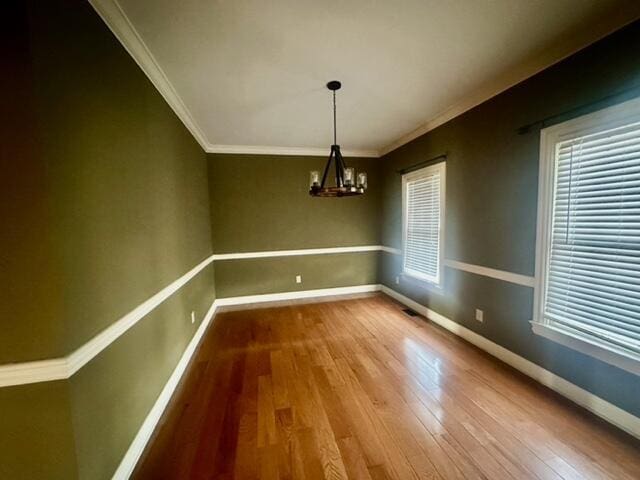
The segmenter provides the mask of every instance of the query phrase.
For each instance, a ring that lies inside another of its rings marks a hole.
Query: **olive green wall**
[[[231,253],[353,246],[378,245],[380,238],[381,179],[379,173],[380,159],[346,159],[348,165],[367,172],[369,189],[363,196],[344,198],[314,198],[308,195],[309,171],[324,169],[326,157],[208,154],[212,241],[215,253]],[[216,290],[219,297],[239,296],[376,283],[377,252],[216,261]],[[302,274],[302,284],[296,284],[294,277]]]
[[[213,301],[212,288],[214,277],[213,265],[210,265],[177,292],[140,321],[70,379],[70,393],[75,434],[79,477],[85,479],[95,479],[110,478],[125,454],[133,438],[164,386]],[[196,324],[191,324],[190,315],[192,310],[196,313]],[[101,439],[98,447],[95,442],[96,438]]]
[[[447,225],[446,253],[449,258],[525,274],[533,274],[538,134],[516,135],[517,126],[640,83],[640,34],[634,26],[518,86],[382,159],[348,159],[349,163],[368,172],[370,189],[362,198],[316,199],[307,195],[308,171],[324,167],[324,157],[205,155],[167,104],[85,0],[8,1],[2,7],[3,60],[6,74],[0,76],[3,98],[0,134],[0,275],[0,364],[65,356],[211,254],[381,244],[401,246],[399,180],[394,169],[448,150]],[[631,375],[532,335],[528,324],[531,314],[531,289],[452,270],[445,271],[445,295],[433,294],[417,285],[394,283],[400,257],[375,252],[223,261],[210,265],[68,380],[0,388],[0,478],[23,479],[110,478],[216,295],[223,297],[375,283],[377,279],[633,413],[639,414],[640,381]],[[471,319],[474,307],[484,308],[486,323],[479,325]],[[197,323],[190,324],[190,311],[196,311]],[[303,284],[295,284],[296,274],[303,275]]]
[[[3,277],[0,302],[0,364],[65,356],[212,254],[206,154],[86,0],[3,2],[2,19],[7,32],[8,66],[1,77],[8,102],[3,104],[0,206],[3,222],[0,239],[0,270]],[[0,446],[14,445],[1,453],[0,478],[75,478],[110,478],[215,296],[212,264],[107,348],[68,381],[0,388],[0,411],[12,424],[0,423]],[[190,312],[195,309],[198,321],[191,325]]]
[[[12,280],[1,292],[0,311],[4,341],[0,350],[0,363],[50,358],[71,352],[139,303],[189,270],[211,253],[208,198],[205,155],[149,81],[88,4],[78,1],[29,2],[15,21],[25,27],[13,37],[23,56],[15,59],[8,86],[16,85],[17,96],[9,96],[9,112],[17,112],[14,122],[3,122],[3,200],[2,273]]]
[[[10,480],[28,480],[39,479],[64,480],[77,478],[77,467],[76,467],[68,382],[64,381],[50,382],[0,388],[0,478]]]
[[[49,166],[42,152],[40,136],[42,122],[38,115],[36,91],[37,85],[42,82],[35,79],[27,6],[26,2],[11,1],[1,3],[0,28],[2,36],[0,61],[4,64],[0,79],[2,91],[0,141],[0,216],[2,224],[0,231],[0,273],[2,280],[0,291],[0,364],[27,359],[47,358],[63,351],[64,325],[59,320],[63,306],[62,291],[63,281],[58,274],[59,264],[53,255],[52,232],[54,221],[48,199]]]
[[[359,252],[357,253],[328,254],[301,256],[264,258],[216,261],[216,291],[219,298],[327,288],[377,284],[377,272],[378,252]],[[296,284],[295,280],[296,275],[302,275],[302,284]]]
[[[402,233],[401,176],[394,171],[447,152],[445,242],[445,258],[525,275],[534,275],[539,145],[540,137],[538,127],[523,135],[517,133],[519,127],[629,89],[615,101],[640,94],[640,21],[599,42],[385,156],[382,160],[384,181],[382,244],[400,248]],[[529,322],[532,318],[533,289],[447,268],[444,272],[444,287],[441,292],[430,290],[403,277],[399,286],[394,282],[402,267],[400,256],[384,253],[378,270],[381,282],[516,353],[636,415],[640,415],[640,381],[638,377],[533,334]],[[612,99],[556,118],[556,122],[611,104]],[[475,307],[484,310],[484,324],[474,320]]]

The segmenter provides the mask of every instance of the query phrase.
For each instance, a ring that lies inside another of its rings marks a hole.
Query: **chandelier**
[[[327,87],[333,94],[333,115],[334,139],[328,160],[324,169],[323,175],[321,181],[319,171],[310,171],[310,195],[318,197],[338,197],[360,195],[364,193],[367,187],[367,174],[363,172],[356,173],[354,167],[347,167],[340,151],[340,147],[337,143],[336,126],[336,91],[341,88],[341,82],[333,80],[327,83]],[[332,162],[335,162],[335,185],[327,185],[327,177],[329,173]]]

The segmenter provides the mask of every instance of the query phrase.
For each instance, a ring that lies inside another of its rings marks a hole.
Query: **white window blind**
[[[635,121],[601,131],[575,137],[555,143],[555,175],[549,249],[543,312],[547,323],[590,338],[634,354],[640,354],[640,122]]]
[[[404,229],[404,273],[434,283],[438,284],[440,280],[442,231],[444,192],[444,162],[406,175],[404,179],[405,222]]]

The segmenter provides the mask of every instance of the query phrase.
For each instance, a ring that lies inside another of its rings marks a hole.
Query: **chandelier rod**
[[[336,92],[337,91],[333,90],[333,113],[334,133],[334,145],[338,144],[337,143],[337,135],[336,130],[337,132],[336,123]]]

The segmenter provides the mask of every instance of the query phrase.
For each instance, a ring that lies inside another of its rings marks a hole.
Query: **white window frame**
[[[549,322],[544,316],[544,310],[551,244],[551,227],[553,215],[553,203],[555,184],[556,145],[560,142],[635,122],[640,121],[640,98],[638,98],[546,128],[541,131],[540,148],[540,157],[536,254],[536,264],[534,300],[534,313],[532,323],[533,332],[557,343],[586,354],[640,376],[640,357],[588,335],[570,331]]]
[[[417,280],[428,286],[436,287],[440,289],[442,284],[444,260],[445,217],[446,179],[446,162],[444,161],[407,173],[402,176],[402,200],[403,236],[402,275],[414,280]],[[439,172],[440,176],[440,220],[438,246],[439,250],[438,255],[438,273],[435,278],[430,276],[417,274],[411,271],[407,271],[405,267],[407,236],[407,217],[408,213],[407,202],[407,183],[433,174],[435,172]]]

